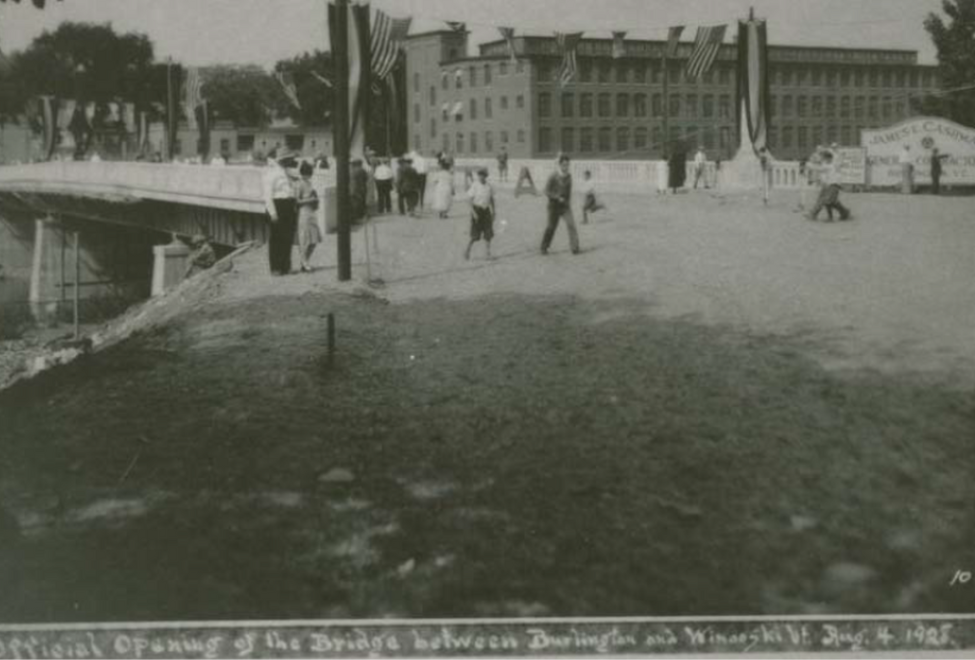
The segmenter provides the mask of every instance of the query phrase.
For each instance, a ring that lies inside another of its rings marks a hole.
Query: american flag
[[[565,86],[576,76],[577,66],[576,52],[578,44],[582,37],[582,32],[575,33],[556,33],[557,44],[562,57],[562,62],[559,71],[559,78],[560,86]]]
[[[186,69],[185,90],[185,97],[184,106],[188,122],[191,128],[195,129],[197,127],[195,118],[197,106],[202,102],[202,80],[198,67],[189,67]]]
[[[315,71],[311,71],[312,76],[316,78],[320,82],[328,88],[333,88],[333,84],[329,79]]]
[[[625,50],[624,39],[627,32],[625,31],[613,31],[612,34],[613,41],[612,52],[612,57],[616,60],[625,56]]]
[[[290,103],[300,110],[301,106],[298,96],[296,86],[294,82],[292,74],[289,72],[276,72],[275,76],[281,85],[284,92]]]
[[[514,37],[515,29],[510,27],[499,27],[498,30],[502,37],[507,43],[510,56],[513,62],[517,62],[517,58],[514,45]]]
[[[727,25],[698,27],[695,44],[687,66],[687,77],[692,80],[697,79],[711,68],[719,52],[726,31]]]
[[[376,10],[371,27],[371,68],[377,80],[385,79],[396,65],[402,41],[407,37],[412,18],[392,19],[381,10]]]
[[[680,38],[685,28],[683,25],[669,27],[668,34],[668,39],[666,49],[666,57],[671,58],[675,57],[677,54]]]

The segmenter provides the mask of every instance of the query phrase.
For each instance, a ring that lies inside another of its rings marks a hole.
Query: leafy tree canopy
[[[948,20],[935,13],[929,14],[924,24],[937,49],[943,88],[945,92],[939,96],[927,97],[919,104],[922,111],[946,116],[960,123],[975,127],[975,89],[954,91],[975,85],[975,0],[943,0],[942,8]]]

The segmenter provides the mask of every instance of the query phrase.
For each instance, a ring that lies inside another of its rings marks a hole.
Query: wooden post
[[[74,304],[73,312],[74,340],[80,339],[80,317],[79,313],[80,293],[80,275],[81,271],[80,264],[80,232],[74,231],[74,255],[75,271],[73,297]]]
[[[335,120],[333,126],[335,145],[336,173],[337,229],[337,249],[338,281],[347,281],[351,280],[351,250],[350,159],[349,110],[348,16],[349,10],[348,0],[336,0],[334,14],[336,24],[333,29],[335,43],[332,46],[335,94],[333,116]]]

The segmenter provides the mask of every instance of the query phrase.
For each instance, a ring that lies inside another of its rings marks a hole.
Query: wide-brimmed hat
[[[277,152],[275,159],[279,164],[285,167],[293,167],[297,166],[300,156],[297,152],[285,149]]]

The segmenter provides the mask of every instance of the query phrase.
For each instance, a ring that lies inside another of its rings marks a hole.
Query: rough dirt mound
[[[249,243],[242,246],[216,263],[214,267],[186,280],[170,291],[134,306],[122,315],[102,325],[88,336],[78,340],[59,339],[37,347],[21,346],[22,352],[16,350],[8,351],[10,358],[0,363],[0,391],[23,379],[31,378],[51,368],[71,362],[82,355],[99,351],[116,344],[138,332],[148,331],[201,308],[218,296],[223,286],[223,275],[233,270],[234,260],[252,249],[255,244]]]

